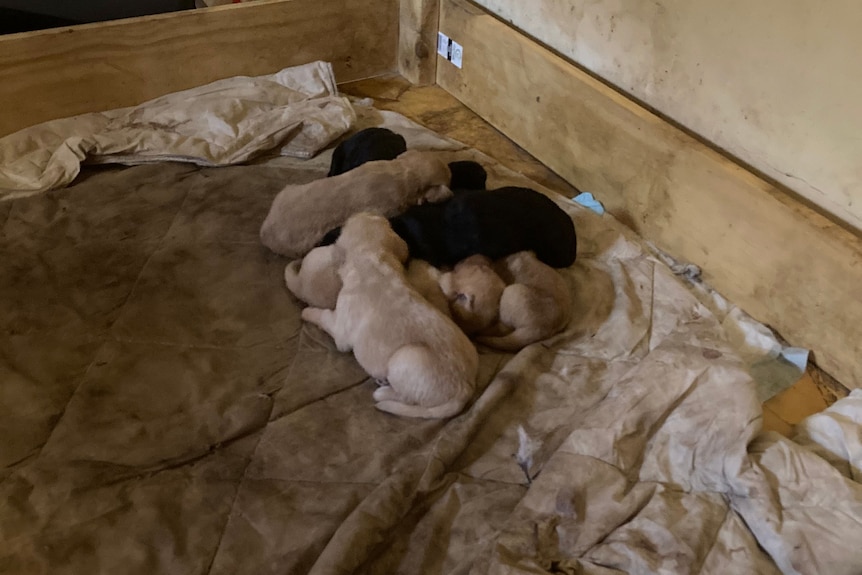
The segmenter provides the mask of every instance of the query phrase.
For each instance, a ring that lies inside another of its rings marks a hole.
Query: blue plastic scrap
[[[592,194],[588,192],[583,192],[571,200],[590,209],[600,215],[604,214],[605,210],[602,204],[594,198]]]
[[[809,350],[800,348],[786,347],[780,353],[781,357],[797,367],[802,371],[805,371],[808,362]]]

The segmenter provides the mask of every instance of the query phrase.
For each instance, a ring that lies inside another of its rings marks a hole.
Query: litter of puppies
[[[471,400],[478,372],[478,352],[473,342],[511,353],[563,331],[571,318],[571,289],[558,271],[575,263],[577,240],[573,220],[547,196],[526,188],[485,189],[487,173],[478,162],[443,163],[432,154],[407,149],[402,137],[382,127],[360,131],[335,149],[329,176],[301,186],[287,186],[275,199],[261,229],[261,242],[274,252],[294,259],[285,268],[285,283],[293,295],[310,306],[301,313],[304,320],[317,325],[332,336],[339,351],[352,352],[363,369],[381,385],[374,394],[377,409],[407,417],[444,418],[459,414]]]

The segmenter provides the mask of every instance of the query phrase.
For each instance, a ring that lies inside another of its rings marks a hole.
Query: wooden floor
[[[495,129],[448,93],[438,86],[415,87],[398,75],[363,80],[341,85],[342,91],[353,96],[373,98],[378,108],[397,112],[435,131],[460,141],[494,158],[502,164],[523,174],[533,180],[570,197],[576,195],[577,190]],[[764,404],[764,428],[790,436],[793,431],[793,426],[809,415],[821,411],[849,393],[846,388],[810,363],[807,371],[797,383]]]

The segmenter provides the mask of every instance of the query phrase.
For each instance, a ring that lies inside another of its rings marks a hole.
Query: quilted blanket
[[[221,169],[172,164],[89,170],[70,188],[0,203],[0,399],[0,574],[163,574],[714,573],[857,574],[862,572],[861,396],[857,393],[799,425],[795,440],[761,431],[762,414],[753,380],[718,319],[676,275],[617,221],[553,196],[575,221],[579,234],[578,262],[564,272],[573,294],[575,314],[566,332],[512,356],[481,349],[481,377],[474,401],[462,415],[447,421],[406,420],[373,409],[374,386],[349,354],[338,353],[328,336],[299,320],[300,307],[283,286],[284,260],[260,247],[256,233],[273,197],[284,184],[324,176],[325,155],[316,164],[290,160]],[[491,185],[532,185],[473,151],[447,151],[447,159],[477,158],[489,167]]]

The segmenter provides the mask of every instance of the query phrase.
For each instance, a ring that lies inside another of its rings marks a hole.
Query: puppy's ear
[[[490,267],[492,263],[491,259],[483,255],[479,254],[474,254],[462,260],[457,265],[467,267],[471,266],[484,267]]]
[[[444,272],[439,278],[438,283],[445,296],[450,300],[454,299],[455,296],[452,276],[452,272]]]
[[[419,203],[423,203],[422,200],[434,203],[443,201],[453,197],[453,194],[449,187],[444,185],[439,185],[428,188]]]
[[[391,251],[398,259],[401,263],[405,263],[409,258],[409,248],[406,242],[396,234],[392,233],[392,236],[389,242]]]

